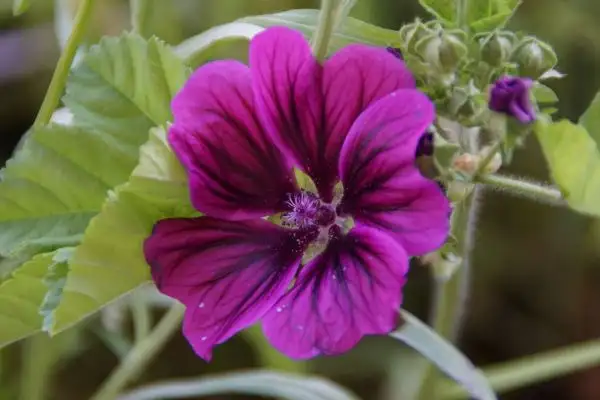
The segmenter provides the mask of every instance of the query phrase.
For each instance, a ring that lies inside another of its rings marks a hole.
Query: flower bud
[[[414,23],[408,24],[402,27],[399,32],[400,38],[402,44],[404,49],[410,53],[414,54],[415,50],[415,46],[418,41],[429,34],[434,33],[428,27],[419,20],[417,19]]]
[[[547,44],[533,37],[527,37],[518,45],[513,54],[512,60],[517,63],[519,67],[519,74],[534,79],[538,78],[547,71],[554,67],[557,62],[557,56],[551,47]]]
[[[416,43],[415,48],[416,53],[420,55],[422,59],[438,70],[445,72],[450,72],[455,71],[461,61],[466,55],[468,51],[467,47],[457,35],[447,33],[441,32],[428,35],[421,39]]]
[[[480,43],[480,55],[482,60],[491,66],[496,67],[502,66],[509,58],[513,45],[513,34],[508,32],[493,32],[482,40]]]
[[[536,113],[530,98],[530,90],[533,84],[532,80],[526,78],[512,77],[504,77],[497,80],[491,88],[488,106],[493,111],[513,117],[521,123],[526,124],[533,122],[536,117]]]

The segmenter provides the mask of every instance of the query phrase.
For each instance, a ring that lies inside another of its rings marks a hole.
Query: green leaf
[[[92,217],[99,211],[109,188],[125,181],[136,163],[136,152],[123,147],[117,140],[97,132],[59,125],[51,125],[33,131],[15,157],[7,162],[0,185],[0,256],[8,257],[28,246],[50,247],[63,244],[65,239],[82,233]]]
[[[147,134],[150,128],[162,125],[171,120],[170,102],[174,94],[181,88],[189,73],[187,68],[168,46],[156,38],[152,38],[147,41],[135,34],[124,34],[122,37],[104,37],[98,45],[92,46],[82,61],[73,72],[69,79],[64,102],[73,113],[75,124],[110,134],[122,140],[129,139],[128,145],[138,148],[147,138]]]
[[[372,25],[354,18],[348,17],[341,24],[332,37],[330,50],[333,51],[352,43],[364,43],[376,46],[395,46],[399,45],[399,36],[397,32]],[[319,14],[319,10],[311,9],[297,9],[274,14],[251,16],[240,19],[240,21],[264,27],[279,26],[286,26],[300,31],[308,38],[310,38],[315,29]]]
[[[0,340],[0,347],[4,346],[41,330],[42,320],[39,310],[44,300],[47,289],[43,279],[47,272],[48,266],[52,264],[56,253],[51,252],[38,255],[15,270],[9,278],[0,284]]]
[[[522,0],[475,0],[468,2],[467,21],[471,30],[475,33],[489,31],[502,27],[510,18],[521,3]],[[452,27],[457,27],[457,0],[418,0],[421,6],[432,15],[446,25]]]
[[[254,24],[239,22],[234,22],[215,27],[203,32],[184,41],[175,48],[175,53],[189,65],[198,66],[210,60],[218,47],[224,45],[240,41],[250,41],[255,35],[264,29]]]
[[[469,2],[468,19],[470,27],[473,32],[484,32],[503,27],[512,16],[516,10],[521,5],[522,0],[478,0]]]
[[[69,268],[69,262],[74,252],[75,247],[65,247],[55,251],[51,263],[43,280],[47,288],[46,294],[40,308],[40,314],[43,318],[42,330],[47,331],[53,324],[53,312],[60,303]]]
[[[24,13],[29,9],[31,4],[30,0],[13,0],[13,14],[14,16],[18,16]]]
[[[419,4],[428,12],[437,19],[441,21],[452,25],[456,20],[456,0],[419,0]]]
[[[596,94],[596,95],[586,110],[580,118],[579,123],[585,127],[595,142],[600,149],[600,92]]]
[[[497,399],[488,382],[478,369],[457,349],[451,344],[411,314],[406,311],[402,310],[401,314],[404,322],[401,328],[396,331],[391,333],[390,336],[400,340],[418,352],[434,364],[442,371],[451,378],[463,386],[469,393],[473,397],[480,400],[488,400]]]
[[[201,397],[223,394],[246,394],[293,400],[359,400],[351,392],[332,382],[318,377],[309,377],[270,371],[251,371],[247,372],[237,372],[223,375],[185,380],[177,382],[157,383],[147,387],[142,387],[131,391],[120,396],[119,400],[150,400],[159,398],[172,399],[188,396]]]
[[[536,82],[533,87],[532,93],[537,103],[543,103],[550,104],[558,102],[559,99],[555,92],[549,87],[543,84]]]
[[[553,180],[559,187],[570,207],[582,213],[600,216],[600,155],[596,143],[583,126],[574,124],[566,120],[555,123],[540,120],[536,123],[535,131],[548,164]]]
[[[149,280],[149,268],[144,258],[142,247],[143,241],[150,235],[153,225],[160,219],[171,217],[190,217],[198,214],[190,204],[187,177],[182,167],[168,146],[164,129],[153,129],[149,141],[141,148],[139,165],[135,168],[129,181],[119,187],[109,197],[99,215],[93,219],[85,234],[82,244],[77,248],[70,264],[70,271],[63,292],[61,303],[54,313],[55,323],[50,330],[53,334],[63,330],[99,309],[110,302],[141,285]]]

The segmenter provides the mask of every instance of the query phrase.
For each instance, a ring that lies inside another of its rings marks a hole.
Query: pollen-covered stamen
[[[294,193],[290,195],[286,203],[290,210],[282,216],[282,220],[286,225],[290,225],[296,227],[303,228],[315,225],[320,204],[319,199],[313,194],[309,192],[303,191],[302,192]]]

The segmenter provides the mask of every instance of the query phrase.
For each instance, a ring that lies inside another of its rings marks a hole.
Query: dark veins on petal
[[[207,304],[194,312],[210,312],[210,317],[194,320],[194,328],[198,330],[216,328],[213,336],[218,336],[229,329],[242,316],[262,300],[262,296],[270,294],[283,282],[290,273],[290,269],[301,256],[309,242],[314,239],[315,231],[297,231],[292,234],[283,235],[276,228],[270,231],[253,229],[254,221],[242,222],[233,222],[204,217],[190,219],[181,219],[176,231],[167,236],[161,230],[161,223],[157,224],[157,228],[146,244],[146,257],[151,267],[152,275],[160,291],[181,301],[188,306]],[[199,228],[211,231],[209,236],[198,240],[193,239],[198,233]],[[189,304],[189,298],[193,298],[194,304]]]

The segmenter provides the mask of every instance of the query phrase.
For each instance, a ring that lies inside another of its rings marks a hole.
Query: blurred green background
[[[479,365],[485,365],[600,336],[600,223],[569,212],[494,193],[484,193],[471,276],[471,290],[459,345]],[[128,328],[127,316],[115,305],[98,317],[86,320],[80,328],[66,332],[52,341],[42,339],[16,344],[0,351],[0,399],[36,400],[23,397],[23,388],[47,378],[46,399],[86,400],[119,359],[109,347],[116,344],[110,332]],[[54,34],[52,1],[34,0],[30,12],[16,19],[11,14],[12,1],[0,0],[0,157],[5,161],[33,120],[42,99],[59,52]],[[565,79],[550,83],[560,96],[560,117],[577,119],[600,86],[600,7],[599,0],[526,0],[510,23],[511,27],[537,36],[553,45],[560,58],[558,69],[567,74]],[[304,367],[346,385],[366,400],[401,400],[408,376],[417,370],[419,364],[396,343],[384,338],[367,339],[355,350],[344,356],[311,361]],[[172,45],[209,27],[247,15],[318,6],[318,1],[296,0],[153,0],[152,30]],[[179,376],[196,376],[210,372],[227,371],[258,365],[258,357],[242,337],[236,338],[216,351],[214,362],[208,365],[194,355],[184,340],[177,336],[138,381],[143,382]],[[579,373],[502,395],[503,399],[600,400],[600,368]],[[417,16],[428,18],[415,0],[359,0],[352,16],[395,30]],[[96,9],[91,43],[103,34],[117,34],[128,28],[127,2],[118,0],[100,0]],[[526,149],[517,153],[509,172],[542,180],[547,179],[547,170],[537,145],[532,137]],[[424,267],[414,264],[407,289],[406,307],[424,318],[428,304],[428,274]],[[228,395],[212,399],[244,399],[249,397]],[[34,363],[22,363],[32,351]],[[51,369],[44,368],[44,363],[56,363]],[[77,0],[66,0],[74,8]]]

